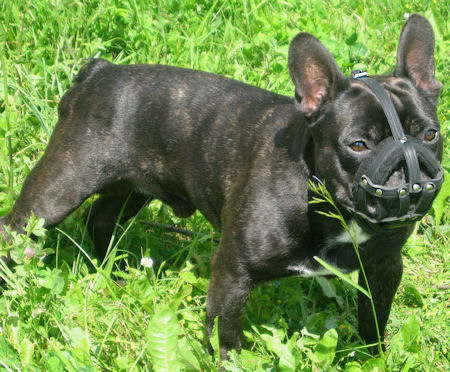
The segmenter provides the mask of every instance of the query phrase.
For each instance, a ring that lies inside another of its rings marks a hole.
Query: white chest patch
[[[328,252],[337,244],[352,244],[351,234],[355,237],[359,244],[363,244],[371,238],[371,236],[362,230],[356,222],[352,220],[349,224],[350,233],[343,229],[339,234],[332,238],[328,239],[325,247],[319,252],[318,256],[332,266],[342,272],[347,273],[351,271],[341,269],[335,265],[335,259],[333,259],[328,256]],[[306,277],[309,277],[334,274],[325,268],[321,266],[316,269],[311,268],[317,265],[312,265],[313,258],[305,259],[303,262],[288,266],[288,270],[293,271],[299,275]]]
[[[329,240],[329,245],[340,243],[352,243],[351,233],[355,237],[359,244],[365,243],[371,236],[362,230],[360,226],[353,220],[348,224],[350,232],[344,229],[340,234]]]
[[[308,265],[304,264],[295,264],[297,265],[292,265],[288,266],[288,270],[294,271],[294,272],[303,277],[310,277],[328,275],[332,274],[330,271],[323,267],[321,267],[317,270],[312,270]]]

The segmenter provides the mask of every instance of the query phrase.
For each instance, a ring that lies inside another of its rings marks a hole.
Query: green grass
[[[298,31],[308,31],[321,39],[347,74],[357,65],[364,65],[371,74],[392,71],[395,61],[395,52],[405,12],[421,12],[429,18],[436,32],[436,53],[437,77],[444,84],[438,113],[447,144],[450,134],[448,5],[446,1],[340,0],[309,1],[203,0],[90,0],[64,0],[42,1],[21,0],[0,2],[0,216],[8,212],[19,192],[24,179],[43,152],[57,119],[57,103],[86,59],[100,57],[119,63],[161,63],[200,69],[232,77],[281,94],[294,95],[287,68],[287,52],[290,40]],[[14,236],[11,254],[18,264],[10,269],[3,267],[5,280],[0,299],[0,369],[8,371],[172,370],[216,370],[218,363],[205,347],[204,320],[210,256],[217,247],[217,234],[199,213],[189,220],[179,220],[161,203],[153,202],[137,218],[117,232],[123,238],[105,263],[92,259],[92,247],[81,219],[82,207],[55,230],[44,232],[39,221],[31,221],[28,229],[40,237],[35,242],[23,235]],[[382,358],[374,358],[366,353],[356,331],[356,290],[340,280],[289,278],[269,283],[254,290],[247,304],[244,321],[244,349],[241,355],[233,354],[225,368],[230,371],[253,370],[332,370],[449,371],[448,258],[450,215],[448,195],[450,177],[447,172],[446,196],[437,201],[431,214],[422,221],[404,248],[405,274],[394,304],[387,330],[388,350]],[[202,236],[190,238],[145,225],[141,221],[168,223],[200,232]],[[450,172],[450,148],[446,145],[443,165]],[[154,267],[145,268],[140,264],[142,256],[153,258]]]

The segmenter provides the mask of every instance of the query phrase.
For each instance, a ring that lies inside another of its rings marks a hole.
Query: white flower
[[[32,317],[35,318],[42,313],[46,311],[46,309],[41,307],[32,311]]]
[[[153,261],[150,257],[142,257],[141,261],[140,262],[141,265],[146,268],[150,268],[152,267],[154,262]]]

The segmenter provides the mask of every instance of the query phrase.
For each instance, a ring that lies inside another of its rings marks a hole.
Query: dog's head
[[[373,77],[385,90],[401,122],[400,132],[404,135],[401,142],[396,137],[385,106],[372,88],[361,80],[346,77],[326,48],[314,37],[306,33],[299,33],[291,43],[289,54],[289,70],[296,89],[296,106],[306,116],[314,145],[314,174],[325,182],[335,201],[349,210],[361,224],[375,231],[386,228],[392,228],[415,221],[427,212],[442,183],[443,172],[439,164],[442,154],[443,142],[437,117],[437,105],[441,84],[435,79],[434,36],[430,23],[422,15],[414,14],[409,17],[402,31],[397,52],[397,65],[392,75]],[[408,142],[406,151],[402,141]]]

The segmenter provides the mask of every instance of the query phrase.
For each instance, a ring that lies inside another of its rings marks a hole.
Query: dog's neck
[[[311,135],[309,131],[306,119],[303,115],[299,114],[299,116],[286,127],[284,129],[280,130],[275,139],[275,147],[284,147],[292,160],[299,163],[301,167],[301,170],[306,179],[309,179],[314,172],[314,146]]]

